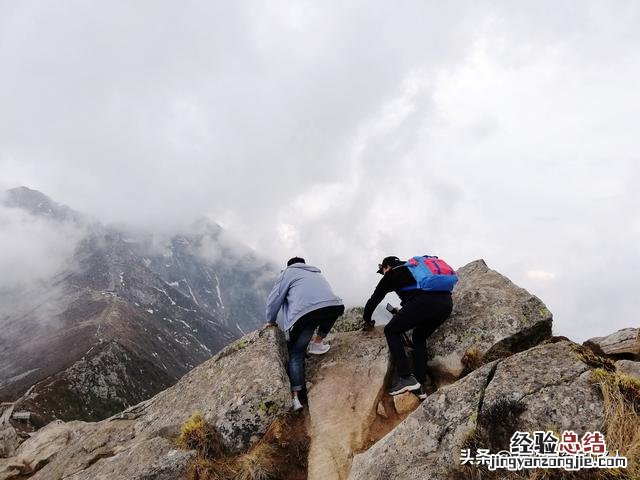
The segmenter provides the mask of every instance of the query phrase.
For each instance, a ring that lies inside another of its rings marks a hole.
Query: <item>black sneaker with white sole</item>
[[[412,376],[403,378],[401,377],[391,388],[388,393],[393,396],[403,393],[420,389],[422,385]]]
[[[427,398],[427,394],[425,389],[424,386],[421,385],[419,389],[412,391],[412,393],[416,395],[419,398],[417,399],[423,400]]]

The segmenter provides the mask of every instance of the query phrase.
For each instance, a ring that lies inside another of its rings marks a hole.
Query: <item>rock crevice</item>
[[[487,375],[486,381],[480,393],[478,404],[476,412],[476,415],[480,415],[483,407],[485,394],[489,386],[495,375],[499,362],[494,362],[491,366]]]
[[[311,440],[308,471],[308,479],[345,479],[349,472],[354,452],[365,450],[388,430],[400,420],[394,410],[385,410],[386,419],[378,413],[378,406],[383,396],[389,373],[390,365],[384,336],[379,328],[371,332],[365,333],[358,331],[330,334],[331,350],[321,358],[312,358],[308,363],[309,433]]]

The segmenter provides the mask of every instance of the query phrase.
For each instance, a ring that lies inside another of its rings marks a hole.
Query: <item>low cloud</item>
[[[556,278],[556,274],[552,272],[545,271],[539,270],[528,270],[530,271],[526,271],[526,276],[531,279],[534,280],[541,280],[543,281],[548,280],[552,280]]]
[[[295,254],[322,268],[337,292],[351,305],[363,305],[376,283],[375,265],[386,255],[437,254],[456,267],[479,258],[542,298],[555,314],[556,333],[580,339],[637,323],[635,304],[640,238],[639,147],[636,124],[640,70],[640,9],[635,2],[537,2],[524,5],[511,2],[406,2],[399,8],[386,2],[351,3],[274,1],[250,6],[240,3],[70,2],[64,10],[51,0],[0,3],[0,81],[0,184],[7,187],[25,184],[107,223],[118,222],[164,234],[185,231],[199,215],[208,215],[252,249],[281,266]],[[610,282],[590,270],[594,260],[600,266],[615,265]],[[219,245],[204,243],[200,254],[211,259],[220,257]],[[21,268],[13,252],[1,259],[3,270]],[[65,245],[52,240],[53,258],[64,258]],[[32,251],[34,258],[47,255],[27,242],[22,251]],[[38,234],[37,227],[26,226],[19,234]]]
[[[28,329],[34,325],[57,324],[58,315],[63,312],[71,300],[59,279],[75,268],[74,257],[75,250],[85,233],[83,228],[72,222],[62,222],[32,215],[21,209],[3,206],[0,194],[0,273],[0,325],[4,331],[2,337],[12,338],[12,332],[26,328],[22,322],[23,317],[28,317]]]
[[[18,208],[5,207],[0,204],[0,271],[0,293],[13,291],[28,287],[38,283],[48,281],[58,274],[72,267],[73,263],[73,256],[77,245],[85,232],[74,223],[54,221],[32,215]]]

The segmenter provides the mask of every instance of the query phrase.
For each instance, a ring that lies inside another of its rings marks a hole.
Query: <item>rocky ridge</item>
[[[201,412],[215,427],[225,448],[232,452],[242,451],[262,436],[278,414],[284,411],[288,400],[288,386],[284,365],[283,336],[274,330],[252,333],[231,345],[206,362],[185,375],[178,383],[150,399],[115,416],[97,423],[75,422],[49,424],[19,446],[12,458],[0,461],[0,479],[6,479],[33,473],[33,480],[59,478],[88,479],[177,478],[184,473],[188,461],[195,453],[177,449],[174,440],[184,422],[195,412]],[[255,356],[261,358],[261,368],[256,369]]]
[[[552,322],[552,315],[541,300],[511,282],[508,278],[489,268],[483,260],[476,260],[457,270],[459,281],[453,293],[454,309],[450,318],[430,337],[428,345],[430,355],[429,368],[437,384],[443,385],[455,380],[465,373],[482,364],[496,359],[505,357],[536,345],[551,336]]]
[[[451,378],[420,404],[411,393],[392,399],[384,393],[392,375],[381,327],[371,332],[349,331],[350,315],[338,323],[345,328],[328,336],[333,348],[323,357],[310,359],[307,366],[309,404],[298,425],[309,437],[306,471],[309,479],[410,478],[422,479],[503,478],[477,469],[460,467],[460,448],[490,448],[493,453],[505,448],[514,430],[573,430],[580,435],[588,430],[602,430],[623,454],[634,455],[624,438],[608,429],[614,420],[606,405],[614,399],[606,391],[620,379],[632,388],[633,376],[638,362],[626,359],[615,362],[567,339],[548,337],[524,322],[514,333],[512,318],[520,320],[534,306],[547,309],[510,282],[481,281],[483,276],[494,274],[477,261],[460,270],[461,277],[480,274],[480,281],[466,283],[465,295],[481,300],[502,294],[511,300],[493,310],[479,301],[469,306],[480,314],[473,316],[458,308],[455,315],[463,315],[477,331],[485,321],[494,324],[493,344],[484,337],[478,362],[468,363],[457,378]],[[0,460],[0,480],[16,479],[27,473],[35,479],[184,479],[196,461],[203,469],[223,464],[199,460],[195,451],[177,448],[176,439],[181,425],[198,410],[213,427],[228,455],[245,455],[244,470],[222,478],[268,474],[276,457],[264,440],[287,414],[289,404],[282,333],[277,329],[270,329],[245,336],[194,370],[169,389],[109,419],[96,423],[75,422],[50,424],[16,448],[10,458]],[[505,349],[494,358],[485,354],[497,344],[516,335],[515,352]],[[635,463],[619,478],[634,479],[638,458],[630,456]],[[629,414],[624,420],[632,434],[639,417]],[[545,315],[533,316],[533,325],[545,320]],[[450,327],[454,336],[459,330],[455,320]],[[505,332],[498,331],[499,318],[505,323]],[[474,343],[468,343],[457,351],[466,352]],[[274,478],[302,478],[280,474]],[[563,478],[584,478],[577,473]]]
[[[640,361],[640,328],[624,328],[605,337],[594,337],[584,342],[584,346],[588,347],[598,354],[609,356],[618,359],[625,360]]]

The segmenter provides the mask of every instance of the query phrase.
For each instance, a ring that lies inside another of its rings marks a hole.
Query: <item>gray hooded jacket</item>
[[[284,316],[284,329],[289,330],[300,317],[312,311],[326,307],[343,305],[343,301],[333,293],[329,284],[317,267],[301,263],[295,263],[283,270],[279,276],[267,300],[266,314],[267,322],[275,324],[278,312],[282,307]]]

